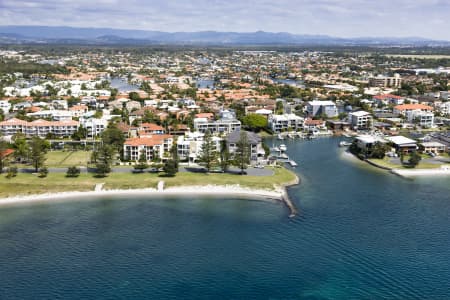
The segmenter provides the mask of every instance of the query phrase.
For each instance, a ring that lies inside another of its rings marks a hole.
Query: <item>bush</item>
[[[18,176],[17,175],[18,171],[17,167],[10,167],[9,169],[8,167],[8,171],[6,177],[6,178],[10,179],[10,178]]]
[[[70,177],[72,178],[77,177],[79,176],[81,171],[78,167],[74,166],[68,168],[66,173],[66,177]]]
[[[41,167],[39,170],[39,177],[43,178],[47,176],[49,171],[48,172],[48,168],[46,167]]]

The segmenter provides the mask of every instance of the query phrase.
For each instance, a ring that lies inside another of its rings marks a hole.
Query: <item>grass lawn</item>
[[[389,160],[387,157],[383,159],[369,159],[369,161],[381,166],[393,169],[410,169],[412,168],[408,168],[408,166],[396,164],[389,162]],[[442,164],[435,164],[423,162],[422,161],[413,169],[431,169],[440,168]],[[409,158],[405,156],[405,160],[403,161],[407,162]]]
[[[166,183],[166,187],[174,186],[214,184],[218,185],[239,184],[245,187],[264,189],[273,189],[275,185],[280,185],[291,182],[295,179],[295,174],[284,168],[276,168],[274,176],[259,176],[237,175],[217,173],[211,174],[180,172],[174,177],[162,177],[157,174],[145,173],[140,174],[126,173],[111,173],[108,177],[102,178],[96,178],[91,174],[82,174],[76,178],[66,178],[64,173],[51,173],[45,178],[40,178],[32,174],[19,173],[15,178],[7,179],[4,175],[0,177],[0,198],[18,195],[37,194],[70,191],[93,191],[96,183],[105,183],[104,189],[121,189],[156,188],[158,182],[162,180]]]
[[[46,155],[46,159],[45,164],[49,167],[59,167],[80,166],[86,166],[89,160],[91,155],[91,151],[49,151]]]

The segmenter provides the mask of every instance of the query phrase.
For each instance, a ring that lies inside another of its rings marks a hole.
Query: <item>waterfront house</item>
[[[423,151],[427,153],[432,153],[439,154],[444,153],[447,151],[447,147],[446,145],[439,142],[433,141],[429,142],[423,142],[420,144],[423,148]]]
[[[304,118],[301,117],[294,114],[285,114],[281,115],[272,115],[269,117],[268,124],[270,128],[273,132],[278,133],[291,130],[296,131],[303,129],[303,126]]]
[[[262,141],[261,137],[257,134],[252,132],[236,130],[230,133],[226,138],[228,149],[231,154],[236,153],[237,145],[240,139],[241,132],[243,132],[247,135],[247,139],[250,146],[250,155],[251,161],[258,161],[259,158],[264,158],[265,154],[265,151],[262,145]]]
[[[373,125],[373,118],[371,114],[365,111],[355,111],[357,112],[353,112],[349,113],[349,120],[351,124],[352,129],[356,130],[367,129],[371,129]]]
[[[8,136],[20,133],[24,134],[28,137],[39,136],[37,137],[45,138],[48,134],[52,134],[58,137],[69,137],[77,131],[79,126],[79,122],[71,120],[65,121],[47,121],[42,119],[29,122],[19,119],[14,118],[1,122],[0,123],[0,131],[3,135]]]
[[[332,101],[325,101],[313,100],[315,101],[311,101],[307,102],[306,108],[306,112],[309,117],[314,117],[322,115],[324,115],[330,118],[335,117],[338,115],[338,110],[336,104]]]
[[[387,139],[394,148],[395,148],[396,152],[410,153],[415,151],[418,149],[417,142],[414,140],[407,138],[403,136],[393,136],[389,137],[386,137],[386,141]]]

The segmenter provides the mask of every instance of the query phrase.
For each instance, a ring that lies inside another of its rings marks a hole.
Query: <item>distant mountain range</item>
[[[396,38],[373,37],[351,38],[342,38],[323,35],[302,35],[283,32],[274,33],[261,31],[253,32],[222,32],[210,31],[188,32],[167,32],[155,31],[100,28],[59,27],[39,26],[0,26],[0,44],[70,44],[115,45],[123,44],[132,45],[361,45],[374,46],[378,45],[419,46],[450,46],[450,42],[433,40],[416,37]]]

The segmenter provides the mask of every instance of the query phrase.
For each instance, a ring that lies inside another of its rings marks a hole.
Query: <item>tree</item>
[[[145,150],[142,150],[139,157],[138,164],[134,165],[134,169],[137,170],[138,170],[142,173],[143,171],[149,167],[147,163],[147,159],[146,157]]]
[[[204,140],[199,154],[199,161],[204,164],[207,171],[208,172],[209,172],[216,161],[217,159],[218,154],[217,156],[216,146],[213,140],[213,138],[210,132],[208,131],[207,130],[204,136]]]
[[[33,137],[29,143],[29,153],[32,164],[36,172],[42,167],[45,161],[45,153],[47,152],[48,146],[48,142],[38,137]]]
[[[77,166],[73,166],[68,168],[66,173],[66,177],[74,178],[79,176],[81,172],[80,168],[76,167]]]
[[[389,151],[389,146],[385,144],[378,142],[376,142],[372,147],[370,156],[371,158],[382,159],[384,158],[387,151]]]
[[[2,174],[4,169],[7,165],[9,160],[7,151],[8,151],[9,148],[8,143],[2,140],[0,140],[0,174]]]
[[[241,174],[244,174],[244,170],[248,167],[248,164],[250,164],[250,145],[248,139],[247,133],[245,131],[241,131],[240,133],[240,137],[237,143],[236,144],[236,148],[233,161],[235,166],[236,166],[241,169]]]
[[[75,133],[72,134],[72,139],[75,140],[79,141],[80,140],[86,138],[87,134],[87,129],[80,125],[80,126]]]
[[[29,156],[29,149],[25,136],[21,135],[15,135],[13,138],[14,142],[13,145],[14,150],[15,148],[14,155],[15,159],[22,162],[23,161],[27,161]]]
[[[165,176],[174,177],[177,172],[177,163],[173,159],[169,159],[164,163],[163,170],[165,174]]]
[[[281,101],[277,101],[276,104],[275,114],[283,114],[284,109],[283,102]]]
[[[258,132],[268,126],[268,123],[267,118],[261,115],[253,113],[246,115],[242,120],[243,125],[253,131]]]
[[[113,160],[114,150],[112,146],[108,144],[104,144],[97,150],[96,161],[97,161],[96,166],[96,173],[98,177],[103,177],[107,176],[107,174],[111,172],[111,165]]]
[[[231,156],[229,150],[226,140],[222,140],[220,144],[221,144],[220,157],[220,165],[223,172],[227,172],[230,164],[230,160]]]
[[[417,153],[417,151],[414,151],[411,155],[408,161],[409,165],[414,168],[418,165],[421,160],[421,158],[420,154]]]
[[[118,153],[122,154],[123,150],[123,145],[125,141],[125,137],[122,131],[119,129],[114,125],[108,127],[104,132],[103,130],[102,136],[103,144],[112,146]]]

